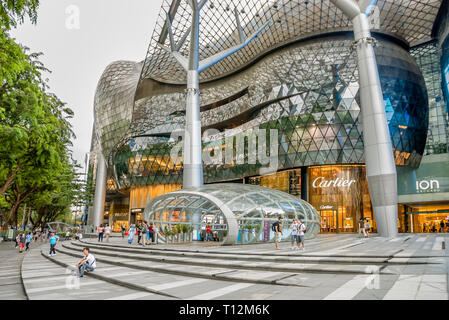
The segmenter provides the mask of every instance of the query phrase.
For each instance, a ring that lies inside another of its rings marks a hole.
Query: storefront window
[[[319,211],[321,218],[321,233],[331,233],[358,232],[358,221],[362,218],[369,223],[371,230],[376,232],[376,226],[372,210],[368,187],[367,183],[365,166],[357,165],[344,165],[340,166],[328,166],[312,167],[308,168],[308,190],[309,194],[308,201]]]
[[[401,205],[399,210],[400,232],[423,233],[430,233],[449,232],[449,203],[435,204],[424,204]],[[404,227],[401,226],[403,221]]]
[[[294,195],[301,196],[301,169],[296,169],[294,170],[288,170],[280,172],[270,175],[254,177],[249,178],[249,184],[257,185],[277,190],[288,193]]]

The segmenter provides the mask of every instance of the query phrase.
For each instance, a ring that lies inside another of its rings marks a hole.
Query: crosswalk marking
[[[395,300],[399,299],[403,300],[408,299],[414,299],[416,295],[423,276],[421,275],[401,275],[384,297],[383,300]]]
[[[65,284],[63,285],[56,286],[37,288],[27,289],[27,293],[35,293],[49,291],[63,289],[67,289],[67,285]],[[86,286],[95,285],[102,283],[105,283],[102,281],[91,281],[89,282],[82,282],[80,283],[80,287]]]
[[[195,284],[203,282],[208,281],[207,279],[200,279],[196,278],[198,279],[191,279],[162,284],[153,286],[148,286],[147,288],[158,291],[170,289],[185,286]]]
[[[188,298],[190,300],[209,300],[214,299],[233,292],[246,288],[253,286],[254,286],[254,284],[244,283],[239,283],[215,290],[207,292],[203,294]]]
[[[153,293],[143,292],[136,292],[138,293],[129,294],[121,296],[110,298],[105,300],[133,300],[150,296],[154,295]]]
[[[351,280],[347,282],[337,289],[324,298],[324,300],[348,300],[352,299],[364,289],[368,287],[368,284],[371,278],[377,275],[358,275]]]
[[[432,250],[442,250],[442,241],[445,239],[442,237],[436,237],[434,243],[433,248],[432,246]]]

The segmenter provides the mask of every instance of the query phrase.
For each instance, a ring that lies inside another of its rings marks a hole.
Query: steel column
[[[97,165],[96,178],[95,195],[94,202],[93,219],[90,220],[95,227],[98,227],[103,222],[104,206],[106,191],[106,165],[105,160],[100,150],[98,153]]]
[[[354,0],[330,0],[352,20],[354,29],[355,41],[358,57],[358,63],[360,83],[361,111],[363,126],[364,146],[367,177],[377,228],[379,235],[385,237],[396,237],[398,232],[397,219],[397,175],[390,134],[387,122],[383,97],[376,59],[373,46],[374,40],[371,36],[369,21],[367,15],[358,6]]]

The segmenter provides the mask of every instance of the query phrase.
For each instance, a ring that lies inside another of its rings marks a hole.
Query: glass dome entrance
[[[290,235],[289,227],[293,219],[300,219],[307,226],[306,239],[314,238],[319,230],[319,214],[310,204],[289,194],[279,191],[254,185],[234,184],[213,184],[195,188],[184,189],[163,195],[152,200],[145,209],[145,220],[153,222],[160,233],[161,240],[166,241],[166,236],[181,229],[193,231],[192,240],[203,239],[206,225],[210,224],[214,238],[225,244],[268,242],[274,240],[274,234],[271,230],[272,223],[276,221],[279,216],[283,217],[283,234],[282,239],[289,239]]]

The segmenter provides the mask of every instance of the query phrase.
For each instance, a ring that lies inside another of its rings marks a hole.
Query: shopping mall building
[[[215,161],[204,163],[204,181],[207,186],[219,183],[233,183],[257,185],[279,190],[306,201],[318,211],[320,233],[357,233],[357,223],[362,217],[377,230],[366,175],[359,83],[359,74],[351,22],[330,1],[314,0],[278,0],[213,1],[209,0],[201,12],[199,53],[202,58],[208,57],[234,44],[238,36],[235,25],[234,7],[238,10],[244,33],[251,34],[267,21],[272,21],[248,46],[200,74],[200,106],[203,135],[203,157],[214,157]],[[175,133],[184,131],[186,102],[186,73],[171,54],[162,48],[171,42],[169,26],[173,28],[174,42],[178,43],[189,27],[189,6],[186,0],[164,0],[145,60],[140,62],[126,61],[113,62],[105,70],[98,84],[95,100],[95,114],[89,171],[89,178],[102,203],[92,202],[86,213],[86,224],[94,224],[94,206],[101,206],[102,220],[116,228],[143,220],[145,208],[154,198],[182,188],[183,164],[172,157],[179,143]],[[449,95],[449,2],[442,0],[375,0],[369,8],[372,36],[376,39],[375,51],[397,171],[399,232],[426,232],[449,218],[449,138],[448,117]],[[265,155],[277,167],[267,175],[263,163],[250,161],[253,151],[248,147],[251,134],[260,129],[276,131],[276,140],[271,139]],[[225,161],[225,154],[238,154],[238,141],[244,141],[244,157]],[[230,151],[226,141],[234,141]]]

